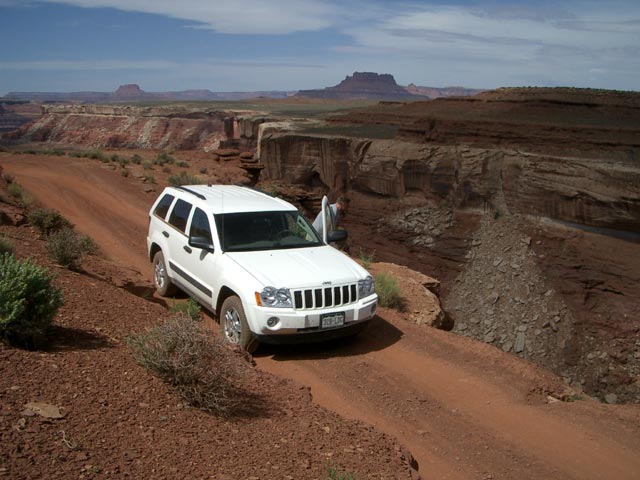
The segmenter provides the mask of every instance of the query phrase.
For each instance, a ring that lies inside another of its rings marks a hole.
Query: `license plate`
[[[344,312],[337,312],[339,313],[334,313],[321,315],[320,320],[320,328],[328,328],[333,327],[340,326],[344,325],[345,317]]]

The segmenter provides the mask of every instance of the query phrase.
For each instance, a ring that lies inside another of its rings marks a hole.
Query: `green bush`
[[[29,223],[40,231],[41,234],[46,235],[59,231],[63,229],[68,229],[72,227],[72,224],[58,212],[54,210],[39,208],[41,209],[36,209],[28,213],[27,218]]]
[[[154,184],[156,183],[155,178],[153,175],[144,175],[143,178],[143,183],[147,183]]]
[[[22,188],[19,184],[12,182],[8,184],[7,190],[10,195],[15,198],[20,198],[24,192]]]
[[[374,262],[375,254],[375,249],[374,251],[368,252],[360,248],[359,250],[358,257],[360,260],[364,268],[366,269],[370,268],[371,264]]]
[[[7,253],[12,254],[14,251],[14,246],[13,242],[9,239],[3,236],[0,236],[0,255]]]
[[[151,162],[147,160],[146,160],[142,162],[142,166],[144,170],[151,170],[153,167]]]
[[[166,152],[161,152],[154,161],[154,165],[155,164],[162,166],[166,164],[172,164],[176,161],[175,160],[171,155]]]
[[[187,168],[189,167],[189,163],[185,161],[178,161],[177,163],[176,161],[176,166],[182,168]]]
[[[84,152],[85,156],[91,159],[95,159],[99,160],[103,162],[108,162],[109,160],[100,150],[96,149],[91,149]]]
[[[405,301],[401,294],[401,290],[395,277],[382,271],[375,276],[375,289],[378,296],[378,304],[383,307],[392,308],[402,311],[405,309]]]
[[[14,177],[10,174],[7,173],[3,175],[3,177],[4,181],[8,184],[10,184],[14,182]]]
[[[28,260],[21,261],[6,253],[0,256],[0,338],[10,344],[34,348],[43,341],[50,326],[58,310],[63,304],[62,292],[52,284],[53,277],[44,269]]]
[[[168,182],[170,186],[189,185],[202,184],[205,182],[199,177],[188,174],[186,171],[181,171],[180,174],[176,174],[172,175],[168,178]]]
[[[171,312],[177,314],[181,313],[186,314],[190,318],[195,321],[199,321],[202,319],[201,314],[201,307],[198,302],[191,298],[190,298],[185,302],[177,302],[172,305],[170,309]]]
[[[47,240],[47,250],[52,259],[62,266],[76,271],[81,265],[84,256],[97,248],[92,240],[79,235],[70,228],[66,228],[55,232],[50,235]]]
[[[347,472],[341,472],[332,466],[328,466],[325,478],[325,480],[355,480],[355,476],[351,473]]]
[[[211,413],[223,415],[232,413],[235,406],[239,405],[242,395],[238,389],[241,363],[238,357],[221,341],[215,341],[208,330],[199,322],[193,322],[187,315],[177,314],[147,330],[130,336],[127,340],[136,361],[167,383],[175,387],[188,403]]]
[[[131,162],[134,164],[141,164],[142,160],[142,158],[139,154],[135,153],[131,158]]]

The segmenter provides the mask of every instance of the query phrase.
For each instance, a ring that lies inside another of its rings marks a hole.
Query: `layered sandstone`
[[[44,107],[43,117],[8,134],[3,138],[25,142],[49,142],[73,144],[96,147],[125,148],[144,148],[181,150],[202,149],[207,151],[224,146],[224,142],[233,141],[254,145],[259,125],[265,119],[261,116],[254,120],[251,113],[240,111],[225,111],[169,106],[142,107],[129,105],[52,105]]]
[[[565,157],[527,153],[511,150],[423,144],[393,140],[372,140],[330,136],[314,136],[298,133],[272,133],[261,141],[261,161],[266,165],[265,174],[270,178],[294,183],[323,184],[329,190],[337,192],[353,189],[397,198],[416,192],[437,203],[455,208],[480,207],[533,215],[605,228],[640,231],[640,167],[633,159],[617,160]]]

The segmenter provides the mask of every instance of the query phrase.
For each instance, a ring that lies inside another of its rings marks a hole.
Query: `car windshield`
[[[215,215],[216,225],[223,251],[231,252],[299,248],[318,246],[322,245],[322,242],[313,228],[304,216],[297,211],[263,211],[261,212],[233,213]]]

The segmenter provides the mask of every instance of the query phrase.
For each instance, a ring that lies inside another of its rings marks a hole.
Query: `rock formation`
[[[146,107],[139,107],[127,105],[49,105],[44,107],[44,115],[39,119],[5,135],[5,140],[66,143],[97,147],[128,148],[181,149],[202,149],[206,151],[226,146],[228,142],[240,145],[255,145],[258,126],[266,117],[253,118],[250,113],[239,111],[232,112],[172,106]],[[133,87],[126,90],[123,94],[135,91]]]
[[[354,99],[377,100],[415,100],[424,98],[413,94],[397,84],[393,76],[389,74],[380,74],[368,72],[354,72],[353,76],[348,76],[339,84],[335,86],[322,89],[312,90],[302,90],[297,93],[297,96],[326,99]]]

